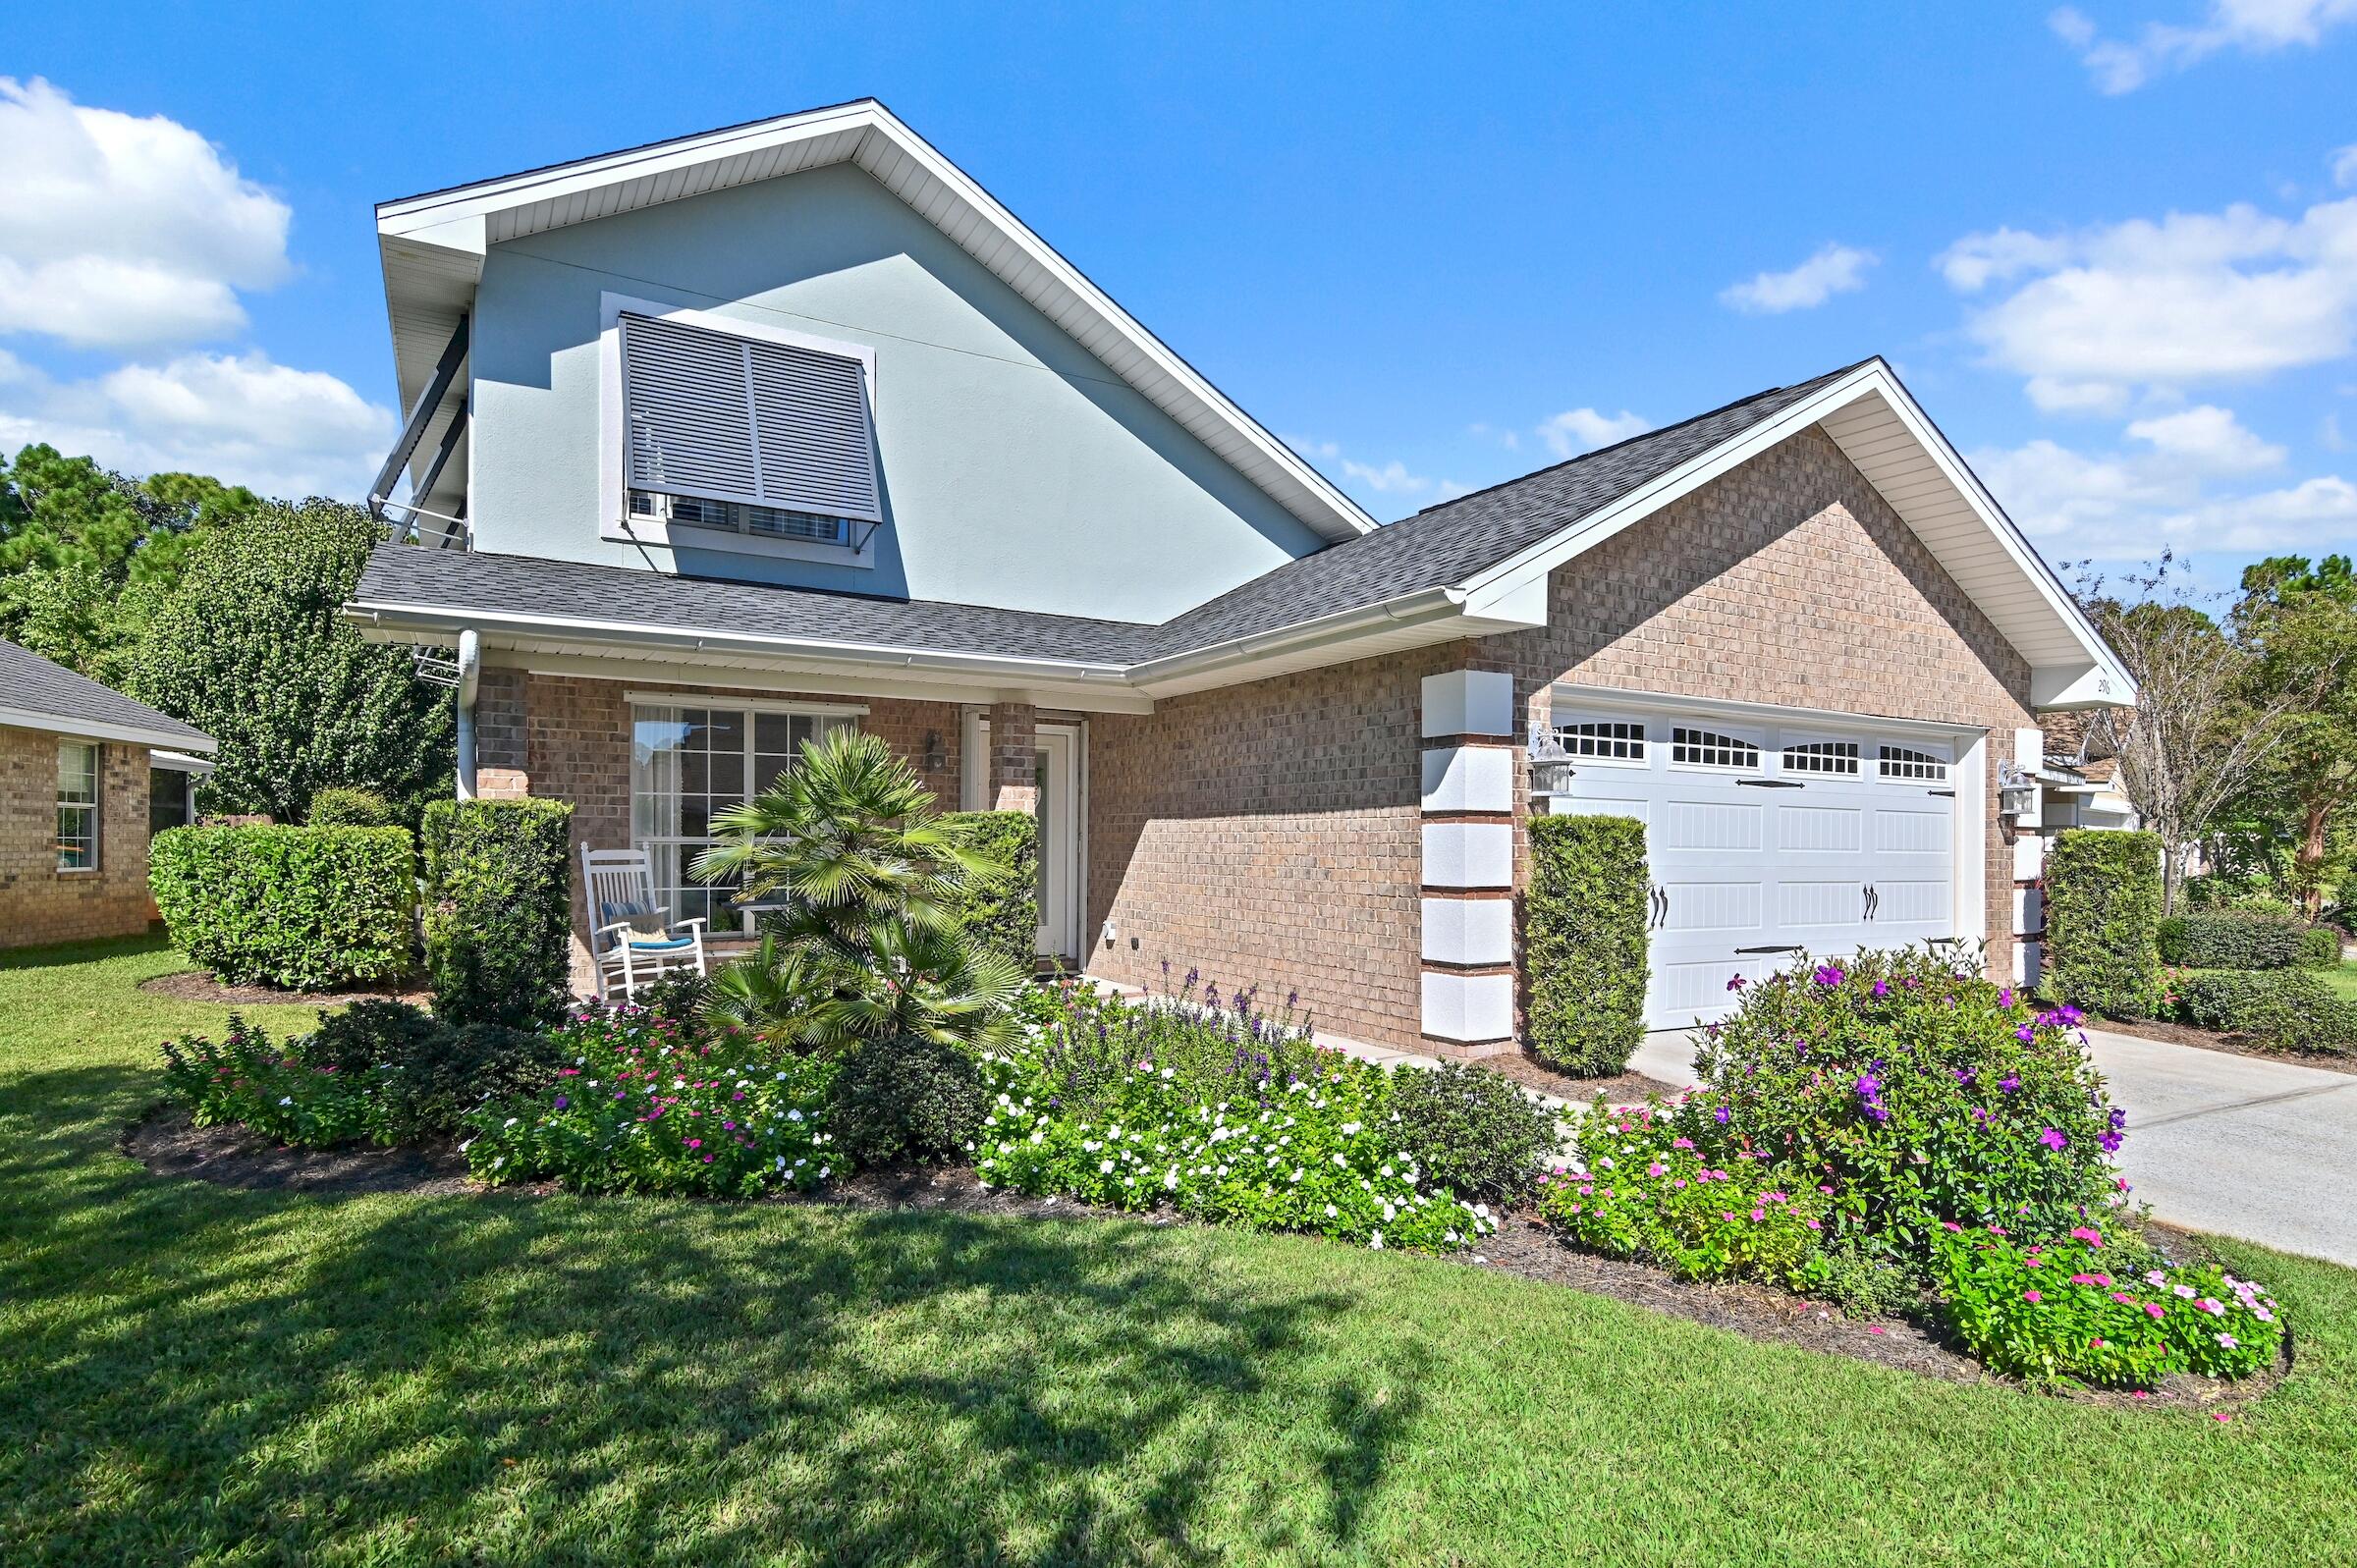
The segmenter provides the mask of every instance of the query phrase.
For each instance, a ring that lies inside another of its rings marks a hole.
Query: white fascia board
[[[149,759],[151,768],[202,776],[210,775],[217,767],[216,760],[180,751],[151,748]]]
[[[2088,656],[2088,692],[2080,706],[2127,706],[2135,701],[2135,683],[2070,597],[1882,360],[1874,359],[1723,444],[1698,455],[1606,509],[1469,577],[1462,587],[1468,610],[1476,614],[1546,579],[1554,569],[1860,399],[1880,394],[1923,450],[2005,550],[2012,563]],[[2057,705],[2034,699],[2034,707]]]
[[[1551,712],[1558,714],[1659,712],[1736,720],[1768,725],[1801,724],[1848,734],[1898,731],[1937,737],[1976,737],[1987,733],[1984,726],[1721,699],[1712,699],[1558,681],[1550,689]]]
[[[1099,352],[1108,368],[1185,426],[1199,409],[1251,454],[1251,462],[1231,462],[1318,534],[1336,542],[1373,531],[1376,521],[1290,448],[1261,426],[958,167],[878,102],[861,100],[672,142],[380,204],[376,209],[391,310],[394,286],[393,243],[413,241],[459,252],[483,253],[496,214],[624,184],[677,173],[680,196],[709,188],[695,182],[695,173],[723,161],[830,136],[844,138],[844,151],[809,166],[850,160],[873,175],[884,165],[911,164],[940,201],[914,202],[897,189],[894,192],[1053,318],[1042,297],[1068,297],[1118,339],[1133,361],[1119,363]],[[970,215],[1005,243],[1005,251],[977,249],[962,215]]]
[[[1235,684],[1303,669],[1347,662],[1398,649],[1471,638],[1545,625],[1543,604],[1537,621],[1518,620],[1507,615],[1467,616],[1459,591],[1441,586],[1129,667],[1127,678],[1156,697]]]
[[[0,706],[0,726],[52,733],[77,740],[109,741],[188,753],[213,751],[217,744],[210,736],[163,730]]]

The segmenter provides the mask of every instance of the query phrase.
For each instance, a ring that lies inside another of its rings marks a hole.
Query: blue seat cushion
[[[675,938],[666,940],[647,941],[634,939],[628,942],[628,946],[633,952],[667,951],[692,947],[693,938]]]

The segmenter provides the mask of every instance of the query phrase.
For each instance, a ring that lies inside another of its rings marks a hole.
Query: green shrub
[[[2040,1010],[2024,996],[1919,947],[1817,962],[1804,959],[1783,974],[1744,986],[1737,1013],[1706,1030],[1697,1064],[1700,1086],[1678,1108],[1681,1129],[1717,1166],[1732,1169],[1743,1159],[1770,1161],[1788,1190],[1829,1188],[1826,1234],[1919,1271],[1929,1264],[1931,1239],[1943,1221],[2000,1222],[2050,1235],[2066,1229],[2116,1196],[2110,1157],[2123,1140],[2124,1114],[2110,1106],[2080,1039],[2075,1008]]]
[[[2158,921],[2155,928],[2156,949],[2162,963],[2165,966],[2181,966],[2187,963],[2186,948],[2187,917],[2183,916],[2168,916]]]
[[[240,1124],[272,1141],[297,1147],[322,1148],[361,1141],[392,1143],[394,1069],[342,1070],[334,1066],[307,1064],[294,1048],[273,1045],[264,1029],[233,1013],[222,1041],[190,1035],[163,1044],[166,1093],[186,1107],[198,1126]]]
[[[2162,892],[2159,838],[2152,834],[2071,829],[2060,834],[2047,856],[2045,904],[2050,992],[2062,1002],[2115,1018],[2150,1017],[2158,1002],[2161,988],[2158,937]]]
[[[1816,1251],[1827,1203],[1821,1191],[1791,1182],[1764,1162],[1745,1158],[1720,1165],[1705,1145],[1681,1132],[1678,1117],[1656,1107],[1612,1108],[1600,1093],[1573,1134],[1578,1169],[1547,1178],[1539,1200],[1540,1213],[1577,1244],[1609,1256],[1640,1259],[1687,1279],[1750,1278],[1798,1287]]]
[[[396,828],[246,826],[174,828],[155,835],[149,849],[150,886],[176,946],[227,983],[318,989],[380,981],[408,969],[412,956],[415,896],[412,842],[409,832]]]
[[[432,1037],[448,1029],[423,1009],[406,1002],[369,999],[324,1016],[314,1033],[294,1043],[291,1050],[306,1067],[357,1076],[381,1064],[399,1064],[429,1045]]]
[[[546,799],[441,800],[427,804],[422,823],[426,891],[425,940],[427,968],[440,1017],[457,1024],[487,1023],[526,1029],[548,1024],[564,1014],[569,998],[571,916],[570,803]]]
[[[2343,939],[2338,929],[2325,925],[2315,925],[2304,930],[2300,936],[2295,961],[2301,967],[2319,969],[2334,969],[2343,961]]]
[[[386,827],[399,825],[396,814],[384,797],[373,790],[343,786],[332,786],[318,790],[312,797],[306,815],[306,824],[315,827]]]
[[[1038,822],[1032,815],[1012,810],[945,814],[940,820],[960,845],[1008,868],[1004,876],[962,879],[956,899],[960,920],[969,938],[1030,973],[1036,962],[1040,914],[1037,895],[1040,860]]]
[[[1938,1238],[1938,1274],[1945,1318],[1966,1348],[1992,1369],[2041,1382],[2145,1387],[2170,1372],[2240,1378],[2275,1364],[2284,1331],[2278,1307],[2261,1288],[2209,1264],[2186,1269],[2143,1268],[2145,1262],[2107,1248],[2100,1229],[2080,1224],[2058,1239],[2025,1244],[2026,1231],[1993,1225],[1984,1230],[1949,1226]]]
[[[2258,970],[2288,967],[2297,961],[2306,928],[2298,918],[2241,907],[2211,911],[2195,911],[2162,924],[2175,927],[2174,940],[2159,943],[2162,961],[2195,968]]]
[[[1530,819],[1532,877],[1524,910],[1524,972],[1528,978],[1527,1046],[1537,1056],[1564,1072],[1582,1076],[1606,1076],[1623,1071],[1643,1034],[1647,968],[1647,868],[1643,823],[1619,816],[1546,816]]]
[[[2173,992],[2178,1017],[2200,1027],[2247,1036],[2257,1043],[2279,1050],[2327,1054],[2357,1053],[2357,1003],[2336,996],[2314,972],[2301,969],[2190,971],[2176,977]]]
[[[1919,1271],[1875,1254],[1850,1239],[1824,1248],[1804,1266],[1799,1286],[1807,1294],[1837,1306],[1847,1318],[1860,1319],[1898,1317],[1917,1305],[1924,1291]]]
[[[857,1166],[884,1165],[906,1160],[930,1163],[958,1161],[978,1132],[987,1108],[975,1057],[959,1046],[898,1035],[858,1043],[843,1055],[831,1092],[831,1125],[846,1157]]]
[[[1557,1118],[1506,1076],[1480,1067],[1447,1064],[1431,1070],[1400,1069],[1393,1073],[1390,1111],[1397,1116],[1398,1145],[1434,1184],[1453,1193],[1511,1205],[1527,1193],[1558,1145]]]

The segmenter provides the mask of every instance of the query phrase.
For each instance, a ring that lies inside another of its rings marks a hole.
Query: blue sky
[[[1887,355],[2051,560],[2131,560],[2172,543],[2220,587],[2254,554],[2357,544],[2357,0],[2083,0],[2081,7],[1891,5],[1403,9],[663,5],[108,7],[17,0],[0,28],[0,447],[40,438],[131,467],[196,465],[269,489],[357,493],[391,434],[393,383],[369,208],[378,199],[864,93],[878,95],[1239,402],[1387,519],[1635,430],[1876,352]]]

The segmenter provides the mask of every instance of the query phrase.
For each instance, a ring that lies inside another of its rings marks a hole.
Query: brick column
[[[2045,908],[2042,883],[2047,842],[2039,817],[2014,818],[2008,849],[2013,877],[2010,976],[2017,984],[2034,987],[2042,981],[2045,950]],[[2043,730],[2022,728],[2013,730],[2013,760],[2034,773],[2044,766],[2045,738]],[[1994,960],[1997,933],[1992,930],[1990,946]],[[2000,731],[1993,733],[1991,746],[1997,745]],[[1993,825],[1992,832],[2004,831]]]
[[[526,676],[521,670],[486,670],[480,673],[474,715],[476,746],[476,791],[478,798],[523,798],[531,793],[530,762],[527,745]]]
[[[1515,766],[1512,678],[1504,673],[1459,671],[1424,677],[1421,687],[1422,782],[1421,1034],[1441,1054],[1473,1057],[1507,1053],[1514,1047],[1513,907]]]
[[[1036,710],[1033,705],[1002,702],[993,704],[989,712],[987,796],[991,809],[1036,814],[1038,810]]]

